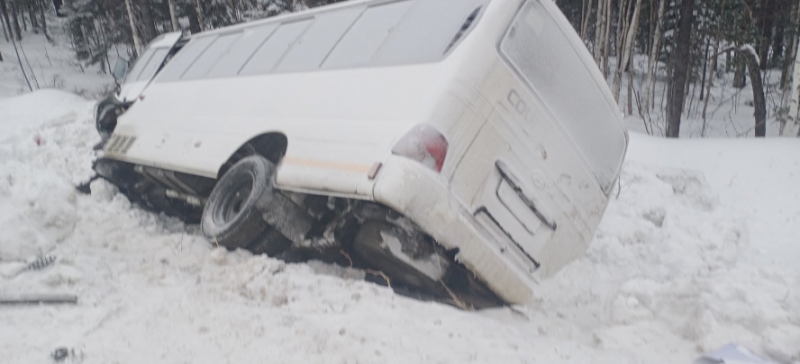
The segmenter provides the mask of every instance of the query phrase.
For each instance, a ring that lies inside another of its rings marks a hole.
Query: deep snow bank
[[[0,100],[0,142],[9,142],[11,138],[18,137],[27,132],[38,129],[45,125],[74,122],[79,117],[84,118],[88,109],[92,107],[93,103],[71,93],[55,90],[42,90],[16,97]]]
[[[75,194],[70,186],[89,177],[95,137],[88,103],[77,99],[46,110],[53,117],[43,117],[38,108],[27,108],[3,125],[20,125],[43,119],[35,129],[22,129],[17,136],[0,142],[0,294],[53,292],[78,294],[78,306],[48,307],[0,307],[0,352],[7,363],[48,362],[48,352],[61,345],[77,348],[86,363],[262,362],[333,363],[465,363],[688,363],[701,352],[734,340],[786,363],[800,360],[800,268],[797,263],[800,231],[800,146],[796,140],[742,141],[668,141],[634,135],[619,194],[615,197],[588,254],[539,287],[537,305],[478,313],[461,312],[447,306],[414,301],[394,295],[390,290],[363,282],[360,272],[318,264],[288,265],[266,257],[215,249],[191,226],[137,209],[105,182],[93,182],[91,196]],[[58,94],[35,93],[28,99],[8,99],[0,103],[0,116],[23,103],[57,105]],[[24,261],[42,252],[55,255],[60,260],[45,270],[18,272]]]
[[[44,90],[9,99],[0,100],[0,232],[0,260],[23,259],[44,253],[66,238],[73,231],[76,218],[76,194],[73,184],[91,177],[91,144],[98,140],[86,125],[78,126],[77,121],[86,119],[87,114],[91,114],[93,103],[70,93],[52,90]]]
[[[599,347],[628,350],[633,346],[646,346],[670,359],[662,362],[686,362],[685,352],[675,355],[676,351],[694,347],[705,352],[735,340],[786,362],[800,359],[800,266],[796,263],[800,253],[800,141],[793,139],[773,140],[664,140],[636,134],[633,139],[621,181],[621,191],[610,207],[586,257],[565,269],[556,279],[545,282],[539,292],[543,302],[533,310],[538,316],[565,316],[565,323],[593,328],[593,338]]]

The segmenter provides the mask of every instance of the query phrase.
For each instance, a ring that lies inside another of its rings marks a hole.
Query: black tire
[[[273,164],[263,157],[255,155],[243,158],[227,171],[217,183],[208,199],[203,212],[202,221],[202,229],[207,238],[214,244],[218,244],[230,249],[243,248],[265,237],[271,228],[262,219],[263,207],[268,199],[269,194],[273,193],[272,178],[275,169]],[[277,254],[278,247],[261,247],[266,252]],[[283,246],[285,242],[279,239],[270,239]]]

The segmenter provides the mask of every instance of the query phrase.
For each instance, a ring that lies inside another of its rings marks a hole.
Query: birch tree
[[[173,31],[179,31],[179,26],[176,14],[176,9],[175,5],[174,0],[168,0],[168,4],[170,17],[172,28]]]
[[[201,0],[196,0],[195,5],[199,24],[200,30],[201,31],[205,31],[205,26],[204,21],[203,10]]]
[[[605,8],[606,13],[605,18],[605,23],[604,36],[605,38],[603,48],[603,73],[604,77],[608,77],[609,67],[610,47],[610,43],[611,35],[610,37],[612,18],[612,0],[607,0],[607,4]]]
[[[649,57],[645,86],[645,100],[643,104],[643,108],[642,117],[647,117],[648,119],[651,105],[651,98],[654,92],[655,76],[657,61],[657,57],[663,30],[665,3],[666,0],[659,0],[657,19]]]
[[[614,78],[614,84],[613,94],[615,99],[619,101],[619,96],[621,88],[621,77],[629,63],[633,46],[635,41],[641,7],[641,0],[637,0],[633,12],[633,18],[630,22],[627,29],[623,29],[625,35],[623,39],[624,44],[621,58],[618,53],[617,65]]]
[[[580,32],[581,38],[585,43],[588,36],[588,29],[591,18],[593,5],[593,0],[583,0],[581,26]]]
[[[135,50],[137,55],[140,55],[142,50],[142,43],[137,33],[131,1],[132,0],[125,0],[125,3],[130,25]]]
[[[604,41],[604,37],[603,32],[605,28],[604,26],[605,22],[604,20],[605,16],[605,6],[611,0],[598,0],[597,9],[597,13],[595,27],[594,55],[595,61],[599,67],[601,66],[602,56],[602,52]]]
[[[703,123],[701,131],[701,137],[706,137],[707,117],[707,108],[709,103],[711,88],[713,84],[713,73],[717,66],[719,54],[719,50],[722,33],[722,20],[720,19],[717,23],[716,41],[712,61],[711,71],[712,75],[708,79],[706,90],[706,94],[702,114]],[[724,18],[726,0],[723,0],[720,9],[720,18]]]
[[[791,74],[791,81],[789,86],[783,89],[781,108],[778,117],[780,124],[779,136],[795,136],[794,129],[798,129],[797,136],[800,137],[800,125],[798,125],[798,109],[800,105],[800,37],[794,29],[793,32],[791,48],[791,54],[787,54],[787,57],[793,56],[793,61],[788,67],[787,73]],[[795,3],[792,22],[795,28],[800,22],[800,3]]]
[[[781,118],[780,135],[783,136],[790,136],[795,135],[794,129],[798,129],[796,136],[800,137],[800,125],[798,125],[798,110],[800,107],[800,51],[798,51],[799,44],[794,47],[795,51],[791,81],[790,92],[784,92],[784,97],[790,97],[788,114]]]

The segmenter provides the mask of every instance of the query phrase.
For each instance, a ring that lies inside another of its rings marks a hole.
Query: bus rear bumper
[[[527,258],[521,257],[512,249],[504,249],[507,243],[496,238],[480,225],[471,212],[452,196],[445,184],[433,172],[414,162],[400,157],[392,156],[380,170],[379,177],[374,189],[375,200],[401,213],[412,220],[447,250],[458,249],[457,260],[471,271],[496,294],[505,301],[512,304],[526,304],[532,301],[534,287],[537,282],[533,272],[520,266],[519,261]]]

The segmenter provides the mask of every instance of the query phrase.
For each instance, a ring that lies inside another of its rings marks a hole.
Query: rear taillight
[[[446,158],[449,145],[444,136],[437,130],[431,126],[422,124],[417,126],[412,129],[396,144],[392,150],[393,154],[401,156],[417,161],[431,169],[440,173]]]

